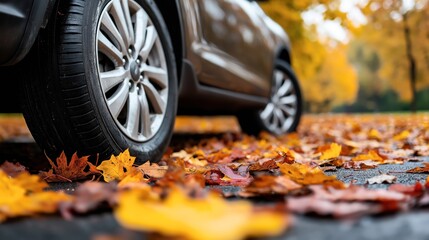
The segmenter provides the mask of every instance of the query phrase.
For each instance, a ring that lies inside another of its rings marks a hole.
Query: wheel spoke
[[[146,92],[148,98],[153,107],[156,114],[162,114],[164,111],[165,107],[165,103],[162,99],[155,87],[146,79],[143,82],[144,88]]]
[[[275,110],[275,114],[277,117],[280,123],[283,123],[286,119],[284,115],[281,110],[280,110],[276,108]]]
[[[294,119],[292,118],[294,117],[288,117],[284,122],[282,126],[282,130],[285,132],[289,130],[292,124]]]
[[[150,26],[148,27],[147,28],[146,37],[143,48],[142,48],[140,52],[140,56],[142,57],[143,61],[146,61],[149,55],[150,51],[151,51],[158,36],[154,26]]]
[[[267,121],[269,118],[273,113],[274,109],[274,105],[272,103],[268,103],[266,107],[263,112],[261,112],[260,116],[262,120]]]
[[[124,55],[126,54],[126,50],[127,48],[122,37],[110,16],[107,12],[105,12],[102,17],[102,19],[101,24],[102,28],[110,38],[115,40],[118,44],[120,48],[121,53]]]
[[[141,70],[145,73],[148,78],[154,82],[159,86],[162,88],[164,88],[167,86],[168,82],[167,72],[164,69],[152,66],[146,65],[147,64],[143,65]]]
[[[116,24],[117,25],[120,32],[124,39],[127,46],[130,46],[132,42],[128,29],[127,23],[122,6],[120,0],[113,0],[112,10],[111,12]]]
[[[289,95],[291,96],[287,96],[280,99],[279,102],[282,104],[291,104],[296,103],[297,99],[298,98],[294,95]]]
[[[118,66],[122,64],[122,55],[120,51],[114,45],[114,44],[110,42],[104,34],[100,32],[98,38],[98,47],[99,51],[106,55],[109,59],[115,63],[115,66]]]
[[[138,135],[139,127],[140,112],[141,106],[140,108],[140,103],[137,91],[137,89],[132,90],[134,91],[129,92],[128,101],[128,107],[126,127],[127,130],[130,135],[135,137]]]
[[[128,71],[127,71],[122,67],[120,67],[114,70],[100,73],[100,79],[102,87],[102,88],[105,93],[115,86],[124,81],[125,78],[128,77]]]
[[[107,100],[109,108],[113,116],[116,118],[118,117],[126,102],[128,97],[129,89],[129,83],[128,81],[124,81],[119,88],[112,96],[112,97]]]
[[[130,41],[133,43],[135,42],[134,33],[134,29],[132,24],[130,12],[130,8],[128,2],[130,0],[122,0],[122,5],[125,18],[128,32],[130,37]]]
[[[284,96],[291,88],[292,86],[292,82],[288,79],[286,79],[282,85],[278,90],[277,92],[277,96],[280,97]]]
[[[289,116],[294,116],[296,114],[296,110],[293,108],[283,105],[282,106],[281,104],[280,109]]]
[[[148,16],[144,11],[143,9],[139,9],[135,15],[135,43],[134,45],[137,52],[140,52],[143,46],[144,41],[146,33],[145,29],[146,29],[148,22]]]
[[[151,125],[150,115],[149,106],[145,92],[146,91],[142,91],[141,95],[139,95],[139,98],[141,110],[141,132],[144,136],[148,137],[152,134]]]

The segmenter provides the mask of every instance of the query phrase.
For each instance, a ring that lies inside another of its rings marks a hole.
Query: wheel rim
[[[134,141],[143,142],[150,140],[159,131],[165,116],[167,106],[169,89],[167,65],[162,45],[157,31],[150,16],[135,0],[113,0],[104,7],[98,25],[96,39],[96,45],[98,68],[98,77],[106,104],[113,119],[122,132]]]
[[[270,101],[267,105],[264,110],[259,113],[260,117],[265,126],[272,132],[276,134],[283,134],[288,132],[291,128],[294,123],[295,119],[297,115],[298,107],[298,98],[296,90],[294,85],[292,81],[288,75],[284,71],[278,70],[274,70],[275,89],[274,93],[271,97]]]

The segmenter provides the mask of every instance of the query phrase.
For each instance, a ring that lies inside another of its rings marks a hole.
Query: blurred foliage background
[[[292,63],[301,82],[307,112],[369,112],[429,110],[429,0],[270,0],[259,2],[264,11],[283,27],[288,33],[292,43]]]

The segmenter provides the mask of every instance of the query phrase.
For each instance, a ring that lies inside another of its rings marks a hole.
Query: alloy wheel
[[[288,75],[283,71],[276,69],[274,72],[275,90],[269,102],[263,111],[261,111],[259,115],[262,121],[267,128],[272,132],[276,134],[283,134],[289,131],[293,124],[295,120],[298,110],[298,99],[297,92],[292,81]]]
[[[165,116],[167,107],[169,87],[167,65],[163,48],[156,28],[147,12],[135,0],[113,0],[106,5],[102,11],[98,26],[96,39],[98,70],[100,85],[104,95],[107,107],[116,124],[126,136],[135,141],[140,142],[148,141],[159,131]]]

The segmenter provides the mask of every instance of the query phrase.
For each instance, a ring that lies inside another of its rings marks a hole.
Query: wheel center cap
[[[138,81],[140,78],[140,70],[138,64],[134,61],[132,61],[130,65],[130,69],[131,77],[134,81]]]

